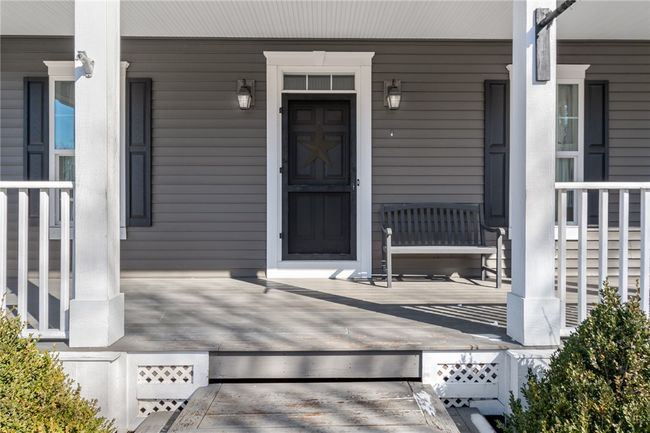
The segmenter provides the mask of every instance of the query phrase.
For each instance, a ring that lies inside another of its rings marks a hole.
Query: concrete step
[[[159,412],[149,415],[138,427],[134,433],[162,433],[166,431],[166,428],[169,428],[173,420],[179,414],[176,412]]]
[[[274,433],[279,431],[297,433],[459,433],[458,429],[445,408],[430,386],[415,382],[322,382],[300,383],[232,383],[213,384],[199,389],[193,394],[187,405],[169,429],[169,433]]]
[[[211,352],[209,362],[209,378],[215,380],[272,379],[278,380],[299,379],[412,379],[421,377],[421,352],[417,351],[329,351],[325,352]]]

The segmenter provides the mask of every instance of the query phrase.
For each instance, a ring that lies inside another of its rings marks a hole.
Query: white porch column
[[[76,175],[74,196],[75,218],[75,241],[74,296],[70,306],[70,347],[100,347],[110,345],[124,334],[124,299],[119,287],[120,265],[120,207],[119,184],[120,162],[119,147],[120,137],[120,0],[75,0],[75,51],[86,51],[88,57],[94,60],[94,72],[92,78],[85,78],[79,61],[75,69],[76,83],[75,87],[76,145],[75,159]]]
[[[536,8],[555,9],[557,0],[521,0],[513,2],[513,61],[511,75],[510,106],[511,118],[510,135],[511,149],[510,172],[512,248],[512,290],[507,299],[507,334],[524,345],[559,345],[560,303],[554,292],[554,203],[556,72],[556,24],[552,24],[550,31],[550,56],[551,80],[547,82],[537,82],[535,76],[535,33],[534,12]]]

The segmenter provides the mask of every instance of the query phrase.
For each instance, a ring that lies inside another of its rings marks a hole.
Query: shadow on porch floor
[[[495,289],[493,283],[463,279],[397,281],[392,289],[386,288],[384,282],[373,283],[332,280],[283,280],[204,278],[134,278],[122,280],[122,290],[126,296],[125,336],[108,349],[119,351],[269,351],[349,351],[372,350],[454,350],[515,348],[520,346],[506,337],[506,296],[510,288]]]

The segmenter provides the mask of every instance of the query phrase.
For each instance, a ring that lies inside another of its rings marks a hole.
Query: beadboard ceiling
[[[507,39],[511,38],[512,0],[290,0],[217,0],[207,1],[185,0],[122,0],[122,36],[168,37],[274,38],[435,39]],[[650,0],[580,0],[559,19],[558,36],[562,39],[650,39]],[[72,35],[74,30],[74,4],[72,0],[0,0],[0,34],[5,35]]]

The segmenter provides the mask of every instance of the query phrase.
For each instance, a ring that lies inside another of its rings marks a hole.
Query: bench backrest
[[[397,246],[441,246],[445,245],[460,246],[485,246],[485,237],[482,229],[483,219],[482,206],[478,204],[419,203],[415,204],[397,204],[383,205],[381,211],[381,223],[383,227],[392,228],[392,245]]]

